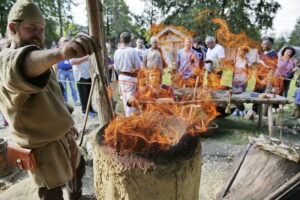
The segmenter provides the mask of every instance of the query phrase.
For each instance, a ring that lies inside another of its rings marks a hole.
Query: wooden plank
[[[296,196],[295,195],[296,192],[298,191],[293,192],[293,190],[299,190],[300,186],[300,172],[293,177],[285,183],[278,188],[273,192],[267,196],[264,200],[277,200],[286,199],[289,197],[284,197],[288,195],[288,193],[294,193],[290,195]],[[300,197],[300,193],[299,196],[297,197]]]
[[[231,199],[229,200],[238,199],[248,200],[253,199],[257,199],[261,200],[265,198],[271,193],[286,182],[288,180],[294,177],[294,175],[300,172],[300,165],[281,157],[264,150],[260,150],[256,145],[252,145],[249,150],[240,169],[235,178],[230,188],[227,193],[223,199]]]
[[[250,141],[255,142],[258,148],[268,151],[279,156],[297,163],[300,161],[300,145],[299,145],[295,143],[284,141],[279,140],[275,138],[271,138],[267,136],[262,134],[258,138],[250,137],[249,138]]]
[[[226,194],[230,188],[241,166],[246,156],[248,151],[252,144],[252,142],[245,147],[241,153],[237,158],[237,159],[233,165],[233,167],[230,173],[230,175],[226,181],[224,185],[224,186],[223,190],[219,193],[217,198],[218,200],[223,198]]]

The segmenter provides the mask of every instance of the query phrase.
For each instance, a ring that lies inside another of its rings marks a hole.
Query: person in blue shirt
[[[68,102],[68,98],[66,89],[67,85],[67,81],[69,81],[69,85],[71,89],[72,98],[74,102],[76,105],[80,105],[80,100],[79,102],[75,86],[74,79],[73,68],[68,59],[67,60],[63,60],[58,63],[57,64],[57,72],[58,80],[60,81],[64,88],[63,93],[64,101],[67,102]],[[59,45],[60,47],[64,47],[69,41],[69,39],[65,37],[61,37],[59,41]]]
[[[299,76],[297,81],[296,84],[297,89],[295,90],[294,97],[294,111],[292,115],[294,117],[295,117],[299,118],[300,116],[300,78],[299,78],[300,76]]]

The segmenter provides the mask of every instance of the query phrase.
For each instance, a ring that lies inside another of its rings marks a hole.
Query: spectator
[[[58,63],[57,64],[57,73],[58,79],[62,84],[64,88],[63,94],[64,98],[64,100],[67,104],[68,100],[67,91],[67,80],[69,83],[69,85],[71,89],[72,98],[73,100],[76,105],[80,105],[80,101],[78,99],[74,81],[73,67],[72,66],[70,63],[70,60],[66,59],[67,60],[63,60]],[[61,37],[59,41],[59,46],[60,48],[64,48],[69,41],[69,39],[65,37]]]
[[[117,74],[114,68],[114,62],[110,56],[111,47],[109,43],[106,43],[106,47],[108,56],[108,68],[109,76],[110,86],[112,93],[113,106],[115,110],[116,103],[117,105],[116,96],[116,83],[118,79],[117,76]]]
[[[275,76],[280,78],[279,79],[278,81],[283,81],[283,85],[282,92],[279,94],[287,98],[290,85],[290,79],[292,79],[297,68],[295,63],[293,59],[292,59],[295,54],[296,53],[294,48],[290,47],[286,47],[281,51],[281,55],[278,60],[277,69],[275,73]]]
[[[175,80],[178,84],[179,87],[182,87],[184,85],[188,87],[195,87],[195,82],[196,78],[195,77],[194,72],[197,67],[199,67],[199,55],[197,52],[192,49],[193,43],[193,42],[192,38],[186,38],[185,40],[185,44],[184,48],[179,50],[177,54],[176,63],[176,73]]]
[[[136,42],[136,46],[135,50],[136,50],[139,56],[141,61],[142,61],[142,57],[143,53],[146,49],[145,45],[144,44],[144,39],[140,37],[138,38],[137,38]]]
[[[171,67],[171,65],[166,56],[164,51],[159,46],[159,41],[157,37],[151,37],[150,42],[152,47],[144,51],[143,55],[142,66],[144,68],[157,68],[161,70],[162,74],[163,74],[165,68],[169,67],[167,66]]]
[[[119,87],[121,92],[125,114],[125,116],[128,116],[132,114],[135,110],[135,108],[128,107],[127,104],[128,99],[135,93],[137,85],[137,72],[140,67],[141,62],[139,57],[137,53],[134,48],[130,47],[131,38],[131,34],[128,32],[123,32],[120,36],[120,42],[121,42],[120,46],[116,51],[114,55],[114,67],[115,69],[119,75],[118,79],[119,81]]]
[[[274,39],[270,37],[264,37],[261,44],[262,50],[262,55],[260,55],[260,57],[258,61],[258,65],[255,76],[256,77],[256,81],[254,89],[254,92],[260,93],[264,93],[266,89],[268,82],[271,83],[271,80],[268,80],[268,77],[274,76],[269,73],[276,70],[277,66],[278,59],[277,52],[273,50],[273,47]],[[253,104],[252,110],[256,112],[257,114],[258,110],[258,106],[257,104]]]
[[[207,49],[206,47],[202,45],[202,41],[200,37],[196,37],[194,40],[193,46],[192,49],[199,55],[197,56],[199,59],[199,65],[198,63],[199,69],[198,75],[200,76],[199,79],[199,85],[197,85],[201,87],[203,86],[204,70],[204,62],[206,55]]]
[[[85,115],[86,113],[87,108],[88,100],[91,90],[91,84],[92,82],[90,72],[90,66],[89,57],[88,55],[81,58],[74,58],[70,60],[70,64],[73,65],[74,71],[74,78],[77,83],[77,87],[80,100],[81,104],[82,114]],[[93,118],[96,114],[92,106],[91,104],[88,110],[88,116]]]
[[[216,43],[216,41],[215,37],[211,36],[207,36],[205,40],[206,45],[208,48],[206,55],[206,59],[204,60],[205,64],[205,69],[207,72],[207,83],[208,87],[216,88],[216,87],[220,86],[220,83],[222,75],[221,62],[224,57],[225,59],[225,52],[224,48],[220,45]]]
[[[193,49],[198,52],[202,54],[202,56],[204,60],[207,52],[207,48],[203,45],[203,42],[199,36],[195,37],[194,40]]]
[[[292,116],[298,118],[300,117],[300,82],[299,77],[296,83],[296,85],[297,89],[295,90],[294,97],[294,110]]]
[[[247,57],[247,53],[248,54],[250,50],[249,48],[245,46],[246,47],[239,47],[237,52],[237,56],[235,64],[234,74],[233,83],[232,89],[234,93],[241,93],[246,91],[247,83],[249,79],[251,74],[249,72],[249,61]],[[244,114],[245,106],[242,104],[236,104],[237,108],[235,110],[232,115],[235,116],[244,116],[245,112]]]
[[[247,83],[250,77],[249,68],[249,61],[247,57],[248,52],[249,54],[250,49],[247,47],[241,47],[239,48],[238,48],[234,71],[233,86],[232,88],[234,93],[240,93],[245,92],[245,91],[247,87]]]

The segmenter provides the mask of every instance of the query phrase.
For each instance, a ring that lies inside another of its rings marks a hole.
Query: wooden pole
[[[272,137],[273,135],[273,118],[272,107],[273,107],[272,105],[268,105],[268,123],[269,133],[269,137]]]
[[[92,61],[92,72],[98,74],[99,74],[99,78],[97,82],[95,90],[96,96],[96,100],[98,111],[98,115],[100,123],[100,127],[102,127],[111,121],[112,117],[113,119],[112,105],[107,93],[108,82],[107,71],[104,57],[106,49],[103,29],[103,23],[101,22],[102,16],[102,11],[100,8],[98,0],[86,0],[87,11],[88,15],[89,27],[90,35],[94,37],[100,46],[100,50],[99,57],[95,55]]]
[[[262,119],[263,111],[263,107],[260,103],[259,105],[259,108],[258,113],[259,111],[258,115],[259,113],[258,125],[258,129],[260,129],[262,125]]]

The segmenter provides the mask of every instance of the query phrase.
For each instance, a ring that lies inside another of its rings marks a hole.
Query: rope
[[[87,85],[91,85],[93,83],[81,82],[74,81],[64,80],[60,80],[58,79],[59,82],[64,82],[69,83],[67,82],[71,83],[75,83],[85,85],[83,84]]]

